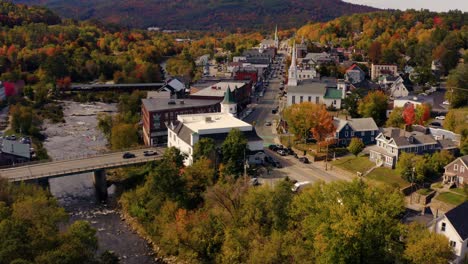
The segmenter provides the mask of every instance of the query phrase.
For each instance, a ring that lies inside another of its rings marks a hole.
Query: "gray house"
[[[353,84],[355,83],[359,83],[365,80],[365,73],[358,65],[354,64],[346,70],[345,76],[345,80]]]
[[[357,118],[345,120],[344,119],[334,118],[333,122],[336,128],[335,138],[337,141],[337,145],[342,146],[347,146],[350,142],[352,138],[358,138],[362,140],[364,144],[375,144],[376,140],[375,139],[379,133],[379,129],[375,122],[372,118]]]
[[[409,132],[402,129],[390,127],[392,128],[384,128],[382,132],[376,137],[377,144],[368,148],[370,153],[370,160],[383,166],[393,168],[402,152],[420,154],[431,153],[444,149],[454,151],[457,147],[457,143],[448,139],[437,140],[427,132],[421,132],[417,131]]]

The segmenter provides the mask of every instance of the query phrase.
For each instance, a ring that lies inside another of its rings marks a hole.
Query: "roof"
[[[454,163],[459,161],[460,160],[464,163],[467,168],[468,166],[468,155],[467,155],[460,157],[454,160],[445,166],[444,168],[446,168],[450,166]]]
[[[224,100],[221,102],[224,104],[235,104],[236,102],[234,97],[232,93],[230,88],[228,86],[228,88],[225,93]]]
[[[434,101],[432,97],[424,96],[403,96],[405,97],[400,97],[393,100],[396,101],[408,101],[413,102],[424,103],[431,104],[432,105]]]
[[[197,133],[202,134],[206,134],[221,133],[229,131],[233,128],[241,129],[239,130],[243,131],[247,131],[252,130],[252,126],[249,124],[228,114],[224,113],[206,113],[202,114],[178,115],[177,120],[181,122],[191,130]]]
[[[362,69],[356,64],[354,64],[345,71],[347,72],[353,70],[357,70],[362,71]]]
[[[224,82],[223,81],[205,87],[205,88],[201,89],[197,92],[196,92],[190,95],[193,96],[201,96],[220,97],[224,97],[224,95],[229,86],[230,90],[231,88],[231,93],[235,88],[240,88],[247,84],[248,83],[240,81],[232,82],[234,81]]]
[[[180,139],[189,145],[191,145],[191,137],[194,132],[189,128],[179,121],[176,121],[172,123],[174,127],[172,130],[173,130],[173,132],[177,134]],[[171,126],[167,126],[168,128]]]
[[[212,100],[194,99],[190,99],[176,100],[168,98],[153,98],[149,99],[142,99],[142,103],[146,110],[150,112],[157,111],[167,110],[172,109],[180,109],[198,107],[209,106],[218,104],[221,100]],[[175,102],[175,104],[169,104],[170,101]]]
[[[339,131],[347,124],[349,124],[354,131],[374,131],[379,130],[379,129],[375,122],[372,118],[355,118],[347,120],[340,119],[338,118],[334,118],[334,122],[335,126],[337,129],[337,131]]]
[[[311,80],[304,80],[299,82],[297,86],[287,86],[288,91],[287,89],[288,94],[291,93],[300,93],[313,94],[317,94],[324,95],[326,92],[327,87],[327,83],[323,82],[319,82]]]
[[[458,145],[453,140],[449,139],[441,139],[437,141],[442,149],[453,149],[458,148]]]
[[[329,99],[341,99],[342,97],[342,90],[339,90],[335,88],[327,88],[325,93],[324,98]]]
[[[446,218],[448,219],[462,239],[464,240],[468,239],[468,202],[465,202],[454,208],[445,214]]]
[[[395,143],[398,147],[415,145],[420,144],[437,144],[438,142],[430,135],[415,131],[411,132],[406,131],[402,129],[390,127],[391,128],[384,128],[382,133],[386,137],[394,140]],[[414,139],[411,143],[410,138]]]

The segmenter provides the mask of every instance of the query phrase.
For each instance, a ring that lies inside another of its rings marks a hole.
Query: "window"
[[[371,141],[374,141],[374,137],[371,137]]]
[[[345,137],[348,137],[348,133],[349,132],[345,131]]]
[[[300,103],[304,102],[303,101],[303,96],[300,96]]]
[[[308,102],[312,102],[312,97],[310,96],[308,96]]]
[[[374,135],[374,131],[371,131],[371,135],[373,136]]]
[[[334,99],[333,104],[336,105],[336,100],[335,101]]]
[[[455,164],[454,167],[454,171],[458,171],[458,164]]]
[[[460,172],[463,173],[464,173],[465,169],[465,167],[464,166],[460,166]]]
[[[354,135],[354,131],[351,131],[351,137],[355,136]]]
[[[295,104],[295,96],[292,96],[292,104]]]
[[[365,134],[365,132],[363,130],[361,133],[361,136],[364,136]]]
[[[450,246],[452,247],[456,247],[456,242],[454,241],[450,241]]]
[[[314,103],[319,104],[319,97],[316,97],[316,102]]]
[[[444,221],[441,226],[441,231],[444,232],[445,232],[446,228],[446,224]]]

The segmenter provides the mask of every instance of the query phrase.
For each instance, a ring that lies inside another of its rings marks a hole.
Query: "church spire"
[[[291,64],[289,70],[288,82],[288,86],[297,86],[298,81],[297,78],[297,68],[296,61],[297,57],[296,52],[296,47],[295,40],[294,40],[292,49]]]

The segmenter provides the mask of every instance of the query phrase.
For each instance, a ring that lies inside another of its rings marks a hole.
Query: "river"
[[[91,173],[77,175],[57,178],[49,180],[50,190],[52,194],[57,198],[60,205],[63,206],[70,216],[69,223],[79,220],[86,220],[96,229],[99,247],[98,254],[107,250],[112,251],[119,256],[122,264],[150,264],[157,263],[154,259],[153,253],[150,247],[145,240],[137,235],[125,222],[121,220],[117,205],[116,189],[114,185],[108,187],[109,195],[108,202],[104,204],[97,201]]]

